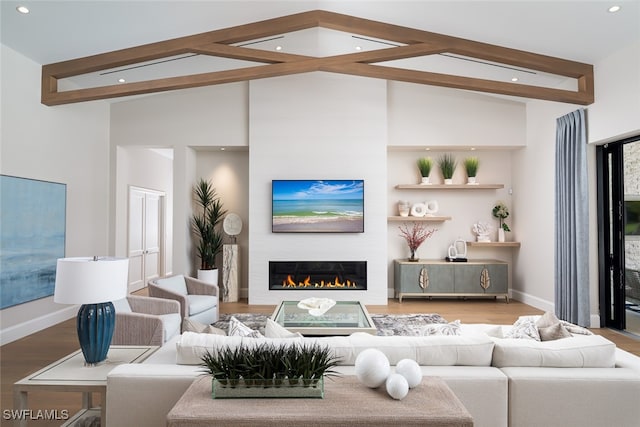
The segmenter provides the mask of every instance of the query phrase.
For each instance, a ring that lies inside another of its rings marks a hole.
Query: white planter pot
[[[475,175],[474,177],[468,177],[467,182],[467,184],[472,185],[476,185],[477,183]]]
[[[447,185],[452,185],[452,179],[444,179],[444,184]]]
[[[430,183],[430,179],[427,175],[427,177],[422,177],[421,180],[421,185],[428,185],[432,184]]]
[[[498,242],[505,242],[505,231],[503,228],[499,228],[498,231]]]
[[[218,285],[218,269],[214,269],[210,270],[198,270],[197,275],[198,279],[203,281],[214,285]]]

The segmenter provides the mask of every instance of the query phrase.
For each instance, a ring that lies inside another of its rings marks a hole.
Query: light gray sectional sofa
[[[386,354],[392,365],[404,358],[414,359],[420,364],[424,375],[442,377],[474,418],[474,425],[482,427],[519,426],[637,426],[640,422],[640,358],[616,348],[613,343],[598,335],[578,335],[553,341],[539,341],[499,337],[505,335],[511,326],[481,325],[462,325],[460,336],[376,336],[360,333],[345,337],[299,338],[257,338],[235,337],[187,332],[167,343],[142,364],[119,365],[109,374],[107,384],[107,426],[164,426],[167,414],[201,370],[198,364],[204,351],[226,346],[268,341],[276,345],[289,345],[296,342],[319,342],[332,348],[342,361],[337,370],[346,375],[354,375],[354,363],[358,353],[367,348],[377,348]]]

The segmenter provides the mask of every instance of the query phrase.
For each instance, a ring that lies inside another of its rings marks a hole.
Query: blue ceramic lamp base
[[[80,307],[77,316],[77,330],[79,342],[85,359],[85,365],[95,365],[105,360],[110,346],[114,330],[115,322],[115,308],[112,302],[104,302],[106,303],[89,304],[85,304]]]

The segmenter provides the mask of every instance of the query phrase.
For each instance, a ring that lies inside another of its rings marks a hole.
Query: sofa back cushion
[[[506,367],[547,367],[570,368],[609,368],[615,366],[615,344],[603,337],[598,335],[585,336],[579,335],[574,337],[548,341],[538,341],[526,339],[513,339],[509,338],[501,339],[494,338],[495,344],[492,365],[499,368]]]
[[[339,359],[338,365],[354,365],[357,357],[361,352],[369,348],[376,348],[383,352],[389,360],[391,365],[396,365],[398,361],[406,358],[414,360],[420,365],[430,366],[491,366],[494,343],[487,335],[461,336],[375,336],[365,333],[357,333],[347,336],[288,338],[256,338],[221,336],[185,332],[177,344],[177,364],[199,364],[206,351],[214,352],[224,347],[234,348],[240,345],[258,345],[267,342],[277,345],[308,344],[316,343],[330,348],[334,356]]]

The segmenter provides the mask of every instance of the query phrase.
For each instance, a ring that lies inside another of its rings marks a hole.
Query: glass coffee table
[[[364,332],[376,335],[376,328],[365,306],[360,301],[337,301],[333,307],[320,316],[314,316],[304,309],[298,308],[298,301],[283,301],[277,306],[270,318],[291,332],[298,332],[304,335],[324,336],[329,335],[349,335],[355,332]]]

